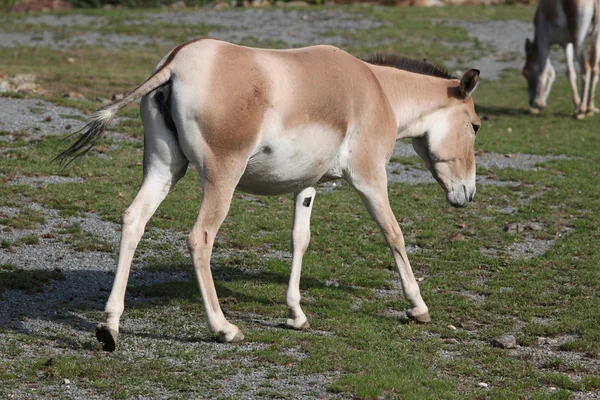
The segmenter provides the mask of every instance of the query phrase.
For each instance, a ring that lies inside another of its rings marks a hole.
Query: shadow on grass
[[[114,277],[112,273],[97,271],[61,271],[48,276],[48,270],[24,270],[3,271],[7,278],[3,282],[10,282],[25,274],[28,279],[37,275],[44,276],[43,282],[36,281],[29,289],[22,286],[0,285],[0,329],[28,335],[53,342],[56,347],[65,348],[95,350],[93,333],[97,323],[104,322],[103,310],[111,289]],[[270,316],[261,317],[244,311],[256,304],[270,306],[274,304],[265,287],[261,291],[261,286],[276,284],[281,285],[283,293],[289,278],[288,274],[265,271],[247,271],[232,267],[216,265],[212,270],[218,295],[224,310],[228,315],[229,303],[237,304],[234,308],[242,311],[231,311],[234,320],[270,328],[285,328],[278,317],[270,323]],[[174,265],[171,272],[163,272],[171,269],[169,265],[160,265],[161,271],[139,269],[132,271],[126,295],[125,311],[145,310],[168,305],[174,301],[184,299],[198,301],[198,310],[202,309],[200,294],[192,265]],[[143,332],[125,328],[127,335],[184,342],[213,341],[206,328],[204,312],[199,312],[197,322],[199,335],[184,333],[176,335]],[[312,288],[355,293],[356,289],[349,286],[330,287],[320,280],[305,275],[302,279],[301,291]],[[82,343],[73,332],[89,332],[90,340]],[[242,292],[230,287],[237,284],[257,289],[256,294],[250,288]],[[281,302],[282,318],[287,310],[283,297]],[[122,321],[128,318],[126,313]]]

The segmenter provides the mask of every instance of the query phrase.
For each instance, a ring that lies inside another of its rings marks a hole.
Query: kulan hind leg
[[[300,306],[300,282],[302,262],[304,254],[310,242],[310,221],[311,213],[315,198],[316,192],[313,187],[309,187],[294,194],[295,207],[292,234],[292,265],[288,289],[286,295],[286,303],[289,309],[289,316],[286,322],[286,326],[295,329],[308,329],[310,326],[306,316]]]
[[[144,168],[144,175],[141,187],[135,198],[122,217],[122,229],[118,265],[117,270],[110,295],[105,307],[105,311],[107,318],[106,322],[98,325],[96,332],[97,339],[103,344],[103,349],[107,351],[114,351],[116,347],[119,329],[119,322],[124,309],[124,298],[131,265],[135,250],[143,234],[147,222],[170,191],[186,172],[188,161],[181,152],[173,135],[175,134],[168,129],[161,114],[153,103],[153,97],[145,97],[142,102],[142,117],[145,129]]]

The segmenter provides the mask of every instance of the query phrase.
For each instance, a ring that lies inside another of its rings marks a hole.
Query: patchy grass
[[[101,239],[97,235],[84,231],[81,227],[79,223],[75,223],[57,232],[66,236],[61,237],[63,241],[70,244],[75,251],[84,252],[92,251],[113,252],[117,249],[112,244]]]
[[[12,229],[34,229],[39,225],[44,223],[45,221],[43,214],[29,207],[20,208],[20,212],[16,215],[11,217],[5,216],[0,211],[0,224]],[[12,192],[14,188],[10,188],[8,185],[4,185],[6,190],[5,192]]]
[[[599,390],[600,312],[598,305],[600,217],[600,143],[598,117],[574,122],[567,81],[558,77],[546,111],[537,116],[526,115],[526,84],[517,71],[509,71],[498,81],[483,81],[475,94],[478,114],[486,119],[475,146],[478,152],[569,155],[564,159],[546,161],[532,169],[479,168],[478,173],[511,185],[479,185],[475,203],[460,211],[449,206],[437,184],[390,184],[390,199],[408,244],[419,246],[409,257],[434,321],[427,326],[408,324],[398,312],[408,307],[397,287],[397,273],[379,231],[352,190],[342,183],[333,193],[319,192],[313,213],[311,246],[304,260],[301,294],[312,329],[301,333],[280,328],[287,312],[283,303],[289,275],[289,241],[293,204],[290,196],[252,198],[238,192],[216,242],[213,270],[217,291],[228,318],[245,330],[247,342],[243,345],[215,345],[205,327],[202,303],[189,258],[179,252],[197,213],[201,196],[197,174],[192,168],[155,214],[149,226],[177,232],[178,242],[162,243],[154,231],[141,243],[138,254],[156,252],[156,256],[136,257],[117,354],[100,353],[94,339],[80,324],[100,322],[107,293],[92,286],[85,301],[66,300],[59,314],[39,317],[68,328],[43,335],[2,328],[3,341],[0,356],[10,363],[0,366],[1,395],[26,385],[52,398],[54,388],[66,379],[91,393],[112,397],[192,396],[231,397],[226,390],[234,376],[259,371],[265,376],[254,395],[258,397],[294,397],[294,391],[282,391],[272,382],[313,377],[329,389],[323,396],[370,398],[569,398],[575,392],[594,392]],[[0,216],[0,224],[11,229],[34,229],[45,220],[26,205],[35,202],[57,210],[65,217],[91,212],[116,223],[135,195],[141,179],[142,143],[102,139],[103,148],[63,171],[49,161],[66,145],[50,137],[31,143],[4,143],[0,167],[1,177],[68,174],[84,181],[37,188],[21,185],[0,185],[1,204],[21,209],[17,217]],[[64,91],[77,90],[92,99],[126,91],[145,79],[164,48],[116,50],[86,49],[55,51],[44,49],[0,49],[9,72],[26,70],[40,74],[53,102],[86,110],[95,109],[100,103],[59,98]],[[352,35],[351,51],[358,55],[389,49],[438,62],[455,53],[437,40],[466,41],[466,31],[433,23],[432,19],[531,19],[532,6],[509,7],[385,8],[349,8],[388,22],[384,27]],[[0,265],[0,290],[43,291],[47,281],[77,278],[58,271],[26,271],[16,264]],[[113,244],[103,242],[73,224],[59,233],[83,253],[89,250],[117,251]],[[136,106],[125,109],[116,130],[137,139],[143,137]],[[534,258],[512,250],[531,239],[554,241],[550,250]],[[515,334],[520,347],[514,350],[497,349],[488,344],[493,337]],[[505,224],[534,222],[542,223],[543,231],[504,232]],[[423,168],[417,157],[398,157],[392,160],[414,168]],[[486,51],[475,42],[467,58]],[[150,279],[154,273],[174,277],[158,283]],[[2,240],[2,251],[14,251],[15,243]],[[177,27],[169,27],[163,38],[177,37]],[[457,231],[465,235],[462,241],[449,240]],[[477,382],[488,382],[487,390],[476,387]],[[552,342],[540,345],[540,337]],[[74,56],[74,65],[65,60]]]
[[[51,280],[60,280],[65,279],[61,270],[45,271],[32,271],[13,268],[9,265],[3,265],[0,269],[0,294],[7,290],[21,290],[29,293],[33,293],[41,291],[46,283]]]

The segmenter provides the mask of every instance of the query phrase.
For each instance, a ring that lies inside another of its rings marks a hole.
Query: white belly
[[[239,190],[255,194],[272,195],[290,193],[314,185],[325,175],[331,176],[339,169],[340,151],[343,139],[340,134],[322,126],[310,126],[280,133],[265,134],[254,153],[250,157],[245,171],[237,186]]]

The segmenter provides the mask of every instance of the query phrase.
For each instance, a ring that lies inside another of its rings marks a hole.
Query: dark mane
[[[447,70],[439,67],[431,63],[426,60],[422,61],[407,58],[394,54],[382,54],[380,53],[363,60],[368,63],[376,65],[392,67],[410,72],[412,72],[447,79],[455,79]]]

